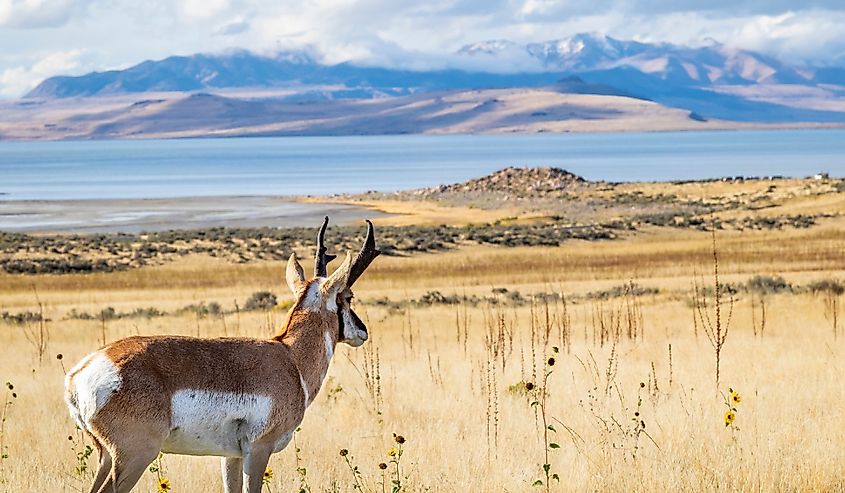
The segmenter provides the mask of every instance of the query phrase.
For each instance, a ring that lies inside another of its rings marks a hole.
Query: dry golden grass
[[[440,205],[429,201],[376,200],[342,197],[324,197],[302,198],[298,200],[307,203],[335,203],[353,205],[363,207],[390,215],[379,220],[380,225],[402,226],[411,225],[462,225],[470,223],[478,223],[493,222],[503,217],[523,215],[518,208],[500,208],[487,210],[476,208]]]
[[[568,306],[572,347],[561,341],[563,304],[551,304],[549,340],[545,343],[545,306],[497,307],[449,306],[417,307],[395,312],[363,302],[357,310],[367,321],[373,338],[361,349],[339,348],[322,392],[307,414],[297,441],[311,491],[352,491],[352,476],[337,451],[346,447],[363,473],[366,491],[381,491],[379,462],[386,462],[394,431],[406,437],[402,480],[408,491],[532,491],[532,482],[542,476],[543,451],[542,428],[528,397],[507,390],[520,381],[540,382],[543,363],[554,345],[562,348],[549,379],[547,412],[557,431],[551,437],[561,447],[550,452],[551,469],[561,477],[554,491],[845,491],[845,430],[841,408],[845,395],[842,377],[845,339],[835,339],[821,299],[807,294],[770,295],[765,335],[753,336],[749,297],[739,294],[722,360],[722,383],[715,388],[713,355],[703,331],[695,336],[688,293],[696,271],[707,274],[708,234],[654,231],[623,240],[603,243],[570,242],[559,248],[515,248],[469,247],[448,253],[379,259],[359,284],[358,297],[365,301],[385,296],[394,301],[416,298],[425,292],[488,294],[493,286],[524,292],[562,291],[571,297],[633,280],[662,291],[640,299],[642,338],[599,344],[595,312],[625,311],[624,298],[597,303],[580,297]],[[0,276],[0,311],[36,310],[35,292],[50,316],[48,349],[41,364],[25,333],[35,327],[0,324],[0,380],[13,382],[18,396],[8,411],[4,439],[9,457],[2,462],[0,491],[80,491],[89,481],[74,476],[73,426],[62,401],[63,369],[98,346],[104,330],[100,321],[62,320],[70,309],[94,312],[111,305],[122,310],[151,306],[170,311],[189,303],[217,301],[230,310],[254,291],[268,288],[283,296],[281,263],[235,265],[212,259],[188,258],[172,264],[109,274],[28,277]],[[746,233],[726,232],[719,237],[724,279],[736,283],[756,274],[779,274],[796,283],[844,275],[843,229],[832,223],[808,230]],[[106,340],[133,334],[267,335],[284,314],[230,313],[225,319],[184,316],[114,320],[105,325]],[[218,459],[165,456],[164,463],[174,491],[221,491]],[[292,446],[272,458],[272,491],[292,491],[300,484]],[[722,393],[730,386],[742,393],[734,429],[724,427]],[[365,372],[376,353],[379,361],[381,406],[372,395]],[[638,397],[642,398],[640,417],[649,436],[631,434]],[[155,491],[154,475],[147,473],[137,491]],[[500,336],[495,322],[501,316],[507,329]]]

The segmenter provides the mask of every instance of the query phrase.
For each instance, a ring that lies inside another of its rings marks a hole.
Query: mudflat
[[[237,225],[241,227],[271,226],[286,227],[311,226],[329,214],[335,223],[343,224],[386,215],[364,207],[344,204],[299,203],[288,197],[269,197],[229,196],[225,197],[200,197],[153,199],[115,199],[36,201],[0,201],[0,230],[16,232],[89,233],[111,233],[115,232],[132,233],[160,231],[172,229],[197,229]]]

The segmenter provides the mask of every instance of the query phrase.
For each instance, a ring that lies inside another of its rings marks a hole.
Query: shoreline
[[[367,218],[385,218],[391,214],[359,205],[315,201],[303,202],[292,196],[209,196],[157,199],[89,199],[67,200],[0,200],[0,231],[31,234],[81,234],[158,232],[181,229],[205,229],[217,227],[310,227],[320,222],[325,215],[331,215],[334,224],[342,225],[355,223]]]
[[[255,133],[247,132],[241,133],[233,132],[229,133],[211,132],[201,135],[156,135],[152,134],[124,135],[113,137],[96,136],[92,137],[16,137],[0,133],[0,143],[95,142],[136,141],[160,141],[250,139],[305,138],[356,137],[388,138],[413,136],[422,137],[470,137],[477,136],[482,137],[520,135],[518,136],[567,135],[644,134],[700,133],[759,132],[794,131],[845,130],[845,123],[831,122],[781,122],[777,123],[712,120],[720,125],[703,128],[680,126],[673,128],[646,128],[568,129],[564,130],[512,131],[447,132],[429,131],[406,133]]]

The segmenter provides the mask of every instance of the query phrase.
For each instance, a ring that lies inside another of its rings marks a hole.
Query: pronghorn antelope
[[[116,341],[83,358],[66,376],[66,402],[75,421],[94,440],[101,460],[90,492],[129,492],[160,451],[177,454],[221,456],[225,492],[242,492],[245,483],[247,493],[259,492],[270,455],[286,447],[325,378],[336,345],[341,341],[357,348],[368,339],[367,328],[351,308],[353,284],[380,252],[376,249],[372,223],[368,221],[367,235],[363,247],[355,257],[349,251],[342,265],[328,277],[326,266],[335,257],[326,253],[324,238],[328,216],[318,232],[314,278],[307,280],[295,254],[290,255],[286,270],[286,282],[297,299],[279,333],[269,339],[231,338],[206,339],[170,336],[132,337]]]

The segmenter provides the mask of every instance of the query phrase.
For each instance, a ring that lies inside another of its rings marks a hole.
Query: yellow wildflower
[[[732,390],[731,395],[731,402],[734,404],[740,404],[741,400],[742,400],[741,395],[737,392]]]
[[[396,448],[390,448],[392,449],[388,450],[387,455],[393,457],[397,455],[398,451]]]
[[[731,425],[734,421],[736,418],[736,414],[734,411],[730,410],[725,413],[724,417],[725,425],[726,427]]]
[[[158,487],[157,489],[158,493],[166,493],[170,491],[171,489],[171,484],[169,480],[165,478],[161,478],[158,482]]]

